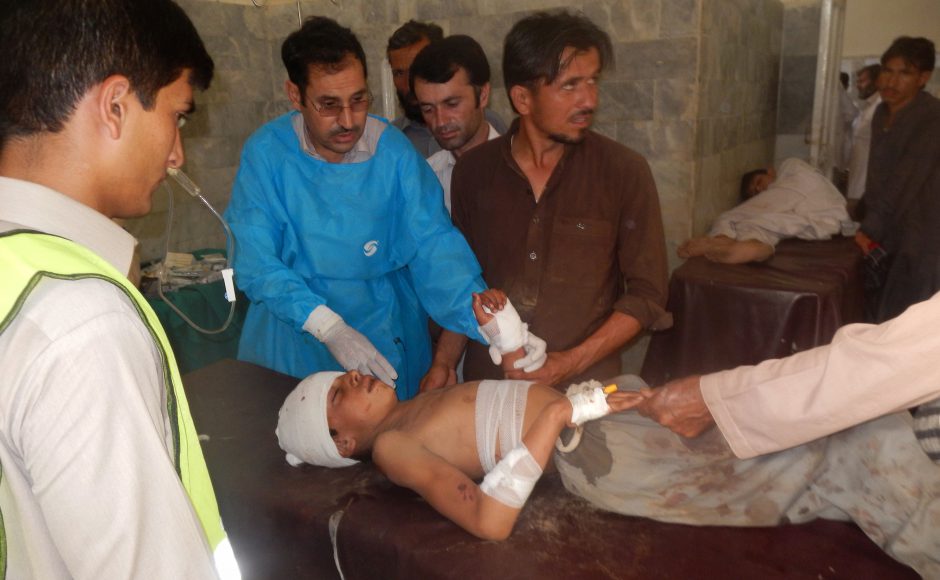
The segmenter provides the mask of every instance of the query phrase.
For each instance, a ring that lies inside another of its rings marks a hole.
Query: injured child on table
[[[395,483],[416,491],[439,512],[475,536],[488,539],[506,539],[540,475],[554,463],[567,489],[606,510],[663,521],[697,525],[765,526],[823,518],[854,521],[883,550],[928,578],[940,576],[940,468],[927,457],[913,434],[909,415],[890,415],[790,450],[746,460],[736,458],[717,429],[697,439],[681,438],[653,421],[625,411],[642,404],[647,396],[639,377],[620,376],[616,393],[594,381],[570,387],[568,397],[544,386],[518,381],[486,381],[462,384],[421,394],[412,400],[399,403],[391,387],[355,371],[348,373],[317,373],[305,379],[288,397],[280,411],[277,435],[290,463],[343,467],[370,453],[375,465]],[[492,290],[474,298],[474,309],[486,337],[503,355],[503,365],[510,364],[524,330],[511,304]],[[580,444],[567,452],[555,451],[564,428],[581,425]]]
[[[783,239],[825,240],[841,231],[843,222],[851,222],[846,207],[846,198],[819,171],[802,160],[791,158],[781,163],[779,173],[772,168],[753,171],[742,176],[741,191],[741,204],[721,214],[710,229],[708,236],[690,239],[678,248],[677,253],[682,259],[700,255],[715,262],[732,264],[763,261],[773,256],[776,244]]]

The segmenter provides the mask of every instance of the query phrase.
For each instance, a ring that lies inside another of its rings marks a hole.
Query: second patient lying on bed
[[[679,247],[677,252],[680,257],[704,256],[715,262],[733,264],[767,260],[773,255],[775,246],[780,240],[793,237],[806,240],[825,240],[840,232],[842,223],[850,221],[844,196],[818,170],[801,160],[793,158],[784,161],[776,173],[773,168],[754,171],[743,175],[741,187],[742,203],[719,216],[709,232],[708,236],[690,239]]]

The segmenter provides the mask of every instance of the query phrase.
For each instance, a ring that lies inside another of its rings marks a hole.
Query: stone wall
[[[780,94],[777,121],[777,137],[774,155],[778,161],[790,157],[809,159],[810,149],[807,140],[811,129],[820,29],[821,3],[815,0],[800,2],[791,1],[784,11],[780,81]]]
[[[776,126],[778,86],[783,8],[778,0],[728,0],[720,2],[703,2],[699,79],[700,95],[696,140],[697,178],[691,201],[692,234],[703,235],[716,216],[737,203],[740,177],[744,172],[772,164]]]

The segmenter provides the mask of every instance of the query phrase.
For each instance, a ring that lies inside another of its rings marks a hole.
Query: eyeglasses
[[[355,96],[345,105],[337,101],[330,101],[326,103],[319,103],[311,101],[313,107],[321,117],[330,118],[334,118],[340,116],[345,108],[349,108],[352,113],[360,113],[367,110],[373,100],[373,96],[370,92],[364,94]]]

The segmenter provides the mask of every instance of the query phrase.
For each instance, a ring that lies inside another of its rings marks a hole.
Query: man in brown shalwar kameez
[[[670,327],[672,318],[665,311],[668,277],[663,228],[657,191],[648,162],[636,152],[591,130],[597,108],[601,73],[612,64],[613,50],[609,36],[585,17],[564,12],[536,13],[516,23],[505,39],[503,62],[504,83],[518,118],[504,136],[484,143],[462,155],[454,169],[452,185],[453,218],[479,260],[488,286],[505,289],[529,329],[548,343],[549,355],[541,369],[512,368],[506,378],[535,381],[559,387],[588,378],[621,374],[620,350],[643,330]],[[469,345],[463,373],[466,379],[501,378],[503,373],[489,362],[486,350]],[[442,336],[434,362],[445,361],[447,339]],[[451,367],[459,357],[449,357]]]

